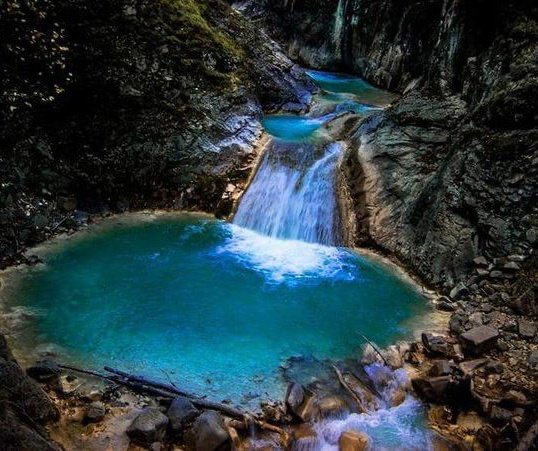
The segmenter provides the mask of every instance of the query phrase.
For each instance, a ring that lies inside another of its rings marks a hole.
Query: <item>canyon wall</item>
[[[263,108],[299,107],[308,97],[293,63],[248,21],[220,0],[104,0],[97,3],[85,0],[8,0],[0,5],[0,156],[0,267],[9,264],[25,246],[41,241],[55,231],[76,227],[87,215],[70,216],[74,209],[89,213],[151,207],[194,208],[226,214],[232,206],[231,192],[248,177],[261,129],[259,121]]]
[[[344,174],[355,209],[350,226],[355,234],[350,243],[373,245],[397,256],[432,284],[450,286],[471,273],[472,259],[480,254],[489,257],[531,253],[535,245],[538,228],[537,194],[538,190],[537,110],[538,84],[538,36],[537,9],[532,2],[437,0],[403,2],[396,0],[267,0],[236,3],[236,8],[264,23],[267,29],[293,57],[305,64],[322,69],[352,71],[381,87],[403,93],[401,99],[385,112],[371,118],[353,134],[346,137],[350,143]]]

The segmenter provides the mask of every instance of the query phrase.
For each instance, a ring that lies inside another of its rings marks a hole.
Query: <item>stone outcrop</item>
[[[0,444],[9,444],[12,449],[30,449],[38,451],[45,450],[55,450],[60,449],[49,440],[44,428],[46,424],[59,418],[59,412],[42,388],[28,376],[24,372],[13,358],[3,335],[0,334]]]
[[[0,4],[0,26],[3,36],[0,48],[0,120],[0,267],[7,265],[27,245],[41,241],[54,232],[77,227],[87,221],[87,214],[72,214],[75,209],[89,212],[116,211],[147,207],[196,208],[224,215],[229,213],[233,200],[228,189],[239,190],[249,175],[256,154],[255,145],[261,133],[260,120],[263,108],[301,108],[309,96],[301,71],[255,26],[220,0],[107,0],[100,2],[65,0],[39,0],[27,2],[9,0]]]
[[[451,288],[471,271],[473,258],[526,253],[536,244],[538,175],[536,103],[527,100],[536,97],[538,88],[538,63],[534,44],[538,35],[537,12],[530,1],[508,2],[463,2],[451,0],[401,2],[394,0],[318,0],[312,1],[252,0],[235,3],[238,9],[262,22],[273,36],[280,40],[293,57],[317,68],[353,71],[379,86],[406,94],[387,111],[371,118],[357,131],[340,138],[351,142],[343,168],[350,199],[342,204],[352,206],[349,243],[376,246],[396,256],[431,283]]]

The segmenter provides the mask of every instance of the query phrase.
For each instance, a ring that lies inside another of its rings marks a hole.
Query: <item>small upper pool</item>
[[[351,95],[358,102],[382,107],[387,106],[397,98],[397,95],[380,89],[373,86],[360,77],[353,76],[349,75],[316,71],[306,71],[307,75],[313,80],[315,84],[321,88],[326,94],[324,98],[328,101],[339,103],[346,100],[349,100]]]
[[[296,142],[307,141],[315,137],[316,132],[328,121],[336,115],[329,114],[321,117],[313,118],[307,116],[277,115],[267,116],[262,122],[265,131],[272,136],[285,141]]]
[[[315,141],[319,136],[319,130],[328,122],[339,114],[345,112],[351,112],[362,116],[366,116],[382,109],[393,101],[396,97],[395,95],[376,88],[369,84],[361,78],[331,73],[315,71],[306,71],[307,75],[324,91],[314,96],[311,113],[306,115],[272,115],[264,118],[263,125],[266,132],[277,139],[290,142],[298,142]]]
[[[282,399],[285,386],[279,366],[291,358],[336,359],[359,356],[363,334],[382,346],[410,334],[410,320],[425,312],[427,306],[420,294],[386,266],[348,250],[292,241],[275,240],[223,222],[190,215],[176,215],[118,226],[103,226],[53,247],[44,257],[46,264],[32,268],[20,279],[9,300],[10,306],[24,306],[35,314],[32,324],[35,333],[28,345],[29,349],[39,344],[53,344],[59,348],[59,359],[98,369],[106,364],[161,379],[165,373],[186,390],[253,406],[266,398]]]

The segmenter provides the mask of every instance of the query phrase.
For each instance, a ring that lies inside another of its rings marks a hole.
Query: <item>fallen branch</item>
[[[109,367],[104,366],[104,370],[113,375],[106,375],[93,371],[65,365],[59,365],[60,368],[78,372],[96,377],[125,386],[132,390],[148,394],[165,398],[173,398],[178,395],[187,397],[191,401],[193,405],[199,408],[218,411],[227,416],[246,422],[251,421],[263,429],[268,430],[282,434],[287,434],[283,430],[277,427],[261,421],[252,417],[248,414],[228,405],[207,400],[179,389],[173,385],[167,384],[152,380],[146,377],[134,375]]]
[[[106,371],[122,377],[130,381],[163,390],[167,391],[174,394],[181,396],[185,396],[191,398],[196,398],[196,396],[187,392],[178,389],[175,385],[167,384],[152,380],[148,378],[141,376],[132,375],[126,372],[109,367],[105,365],[104,370]]]
[[[110,380],[110,376],[99,373],[94,371],[82,369],[80,368],[66,365],[58,364],[58,367],[62,369],[77,372],[83,374],[89,375],[103,379]]]
[[[205,409],[216,410],[221,412],[231,417],[243,420],[247,417],[247,414],[230,406],[220,403],[209,401],[190,393],[180,390],[173,385],[167,384],[152,380],[146,377],[133,375],[110,367],[104,367],[105,371],[112,373],[119,377],[114,377],[114,380],[142,391],[151,391],[158,396],[169,397],[173,395],[185,396],[197,407]]]
[[[362,401],[358,396],[351,388],[345,380],[341,372],[336,366],[337,365],[332,365],[336,373],[338,379],[340,383],[346,390],[355,401],[359,407],[359,409],[362,413],[366,413],[367,411],[362,403]]]

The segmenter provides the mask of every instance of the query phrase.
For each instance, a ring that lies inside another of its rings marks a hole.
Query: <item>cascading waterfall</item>
[[[338,161],[343,148],[338,142],[321,146],[322,153],[316,158],[319,148],[309,143],[286,143],[275,140],[269,144],[262,162],[249,188],[243,198],[234,219],[234,223],[272,237],[298,240],[329,245],[339,245],[342,241],[336,189],[336,173]]]

